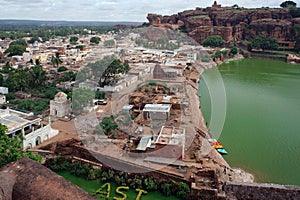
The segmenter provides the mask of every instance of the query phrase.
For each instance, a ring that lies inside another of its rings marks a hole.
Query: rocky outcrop
[[[59,200],[79,199],[86,200],[91,199],[97,199],[75,185],[56,174],[47,168],[32,160],[28,158],[23,158],[14,163],[8,165],[1,169],[0,173],[3,172],[17,178],[13,186],[12,199],[17,200],[29,200],[42,199],[46,200],[61,199]],[[2,179],[0,178],[0,179],[2,183]]]
[[[287,61],[287,62],[292,63],[296,63],[300,64],[300,57],[297,56],[292,54],[288,54]]]
[[[0,200],[12,200],[12,196],[13,188],[15,181],[15,177],[12,175],[5,172],[0,172]]]
[[[149,14],[147,18],[149,21],[150,25],[158,27],[168,27],[174,29],[178,28],[187,32],[192,38],[201,43],[206,37],[213,35],[219,35],[227,41],[236,40],[247,40],[251,39],[258,34],[265,34],[280,41],[295,41],[295,34],[292,27],[296,24],[300,24],[300,19],[296,18],[293,19],[288,9],[280,8],[266,8],[248,9],[244,8],[222,7],[216,4],[212,7],[204,8],[198,8],[195,10],[189,10],[169,16],[165,16],[153,14]]]

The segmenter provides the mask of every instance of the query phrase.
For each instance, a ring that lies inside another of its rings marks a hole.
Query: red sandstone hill
[[[214,35],[218,35],[222,36],[224,40],[228,41],[237,40],[251,40],[254,35],[264,34],[277,39],[279,41],[295,41],[296,35],[293,30],[294,25],[300,25],[300,18],[293,18],[287,8],[262,8],[250,9],[235,7],[222,7],[215,3],[212,7],[204,8],[198,8],[194,10],[188,10],[169,16],[165,16],[153,14],[148,14],[147,18],[150,24],[150,25],[158,27],[166,27],[174,29],[178,28],[187,32],[187,34],[200,43],[209,36]]]

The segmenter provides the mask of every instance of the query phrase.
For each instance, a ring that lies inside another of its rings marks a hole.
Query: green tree
[[[10,88],[9,89],[9,91],[26,91],[30,89],[29,85],[30,79],[28,75],[28,69],[16,69],[18,70],[14,70],[10,71],[10,72],[6,81],[5,82],[6,87]]]
[[[38,65],[31,68],[30,69],[28,72],[29,78],[29,86],[32,88],[38,88],[43,87],[46,80],[46,71],[43,70],[42,66]]]
[[[83,81],[90,77],[91,76],[96,77],[100,77],[99,81],[99,85],[103,87],[104,85],[108,85],[112,80],[117,81],[117,75],[120,74],[126,74],[129,70],[130,68],[128,63],[126,62],[123,63],[113,55],[114,56],[106,56],[101,60],[97,61],[93,63],[89,63],[85,68],[80,71],[77,77],[77,80]]]
[[[60,66],[58,65],[62,63],[62,59],[61,61],[58,51],[55,55],[56,56],[52,56],[51,61],[51,62],[54,68],[56,65],[56,67]]]
[[[235,4],[231,7],[235,9],[239,8],[240,7],[236,4]]]
[[[40,66],[41,64],[39,59],[35,59],[35,64],[36,66]]]
[[[6,135],[6,131],[7,129],[4,125],[0,124],[0,168],[9,163],[17,160],[23,157],[25,156],[21,150],[22,144],[22,139],[21,135],[11,138]]]
[[[86,106],[91,105],[94,98],[94,93],[92,90],[84,88],[77,88],[79,89],[75,89],[72,94],[72,109],[74,113],[79,114],[81,113]]]
[[[7,53],[10,55],[8,56],[21,55],[26,51],[27,43],[26,41],[22,39],[17,39],[19,40],[16,40],[10,43],[9,48],[6,49],[5,53]]]
[[[6,100],[10,101],[11,100],[15,99],[16,97],[17,96],[13,93],[8,93],[6,96]]]
[[[277,40],[273,38],[271,38],[265,35],[261,34],[256,36],[255,36],[251,43],[251,47],[253,48],[265,50],[277,49],[278,47]]]
[[[285,8],[294,8],[298,5],[294,2],[292,1],[285,1],[281,3],[280,6],[280,7]]]
[[[189,192],[190,194],[190,189],[188,185],[186,183],[182,182],[181,181],[178,185],[177,192],[176,191],[176,196],[180,198],[181,199],[183,199]]]
[[[105,92],[103,91],[96,91],[95,95],[95,99],[104,99],[105,97]]]
[[[289,9],[290,13],[293,18],[297,18],[300,17],[300,8],[298,8],[294,7],[296,8],[291,8]]]
[[[230,46],[230,53],[234,55],[238,53],[238,48],[236,46],[232,46],[231,48]]]
[[[26,49],[27,45],[27,42],[23,39],[20,39],[16,40],[10,43],[10,45],[20,45],[25,47]]]
[[[26,47],[21,45],[17,45],[17,44],[15,45],[10,45],[9,48],[6,49],[4,53],[7,54],[8,52],[9,56],[19,55],[21,55],[26,51]]]
[[[91,38],[90,41],[92,43],[99,44],[100,40],[101,41],[100,37],[95,36]]]
[[[212,35],[214,36],[210,36],[206,38],[203,42],[203,46],[208,47],[206,46],[215,47],[223,47],[226,43],[221,36],[217,35]]]
[[[116,130],[118,127],[117,123],[114,120],[116,119],[112,116],[108,117],[104,117],[100,124],[101,127],[105,134],[109,136],[114,136],[114,135],[116,132]]]
[[[124,74],[128,72],[130,68],[129,69],[129,64],[127,62],[123,63],[118,59],[115,59],[109,64],[102,74],[100,80],[100,86],[103,86],[109,84],[110,80],[115,78],[116,75],[122,73],[120,74]]]
[[[33,37],[29,40],[28,39],[28,43],[33,44],[35,41],[40,42],[40,41],[39,37],[35,36]]]
[[[294,49],[296,52],[300,53],[300,34],[296,39],[296,41]]]
[[[4,80],[3,76],[4,75],[0,74],[0,86],[3,86]]]
[[[64,66],[61,66],[56,70],[59,72],[67,71],[69,69]]]
[[[45,98],[50,99],[54,99],[55,96],[58,91],[55,87],[48,87],[45,91],[44,96]]]
[[[72,71],[67,71],[69,72],[66,72],[62,75],[60,76],[59,81],[59,82],[74,81],[75,81],[76,76],[77,74]]]
[[[75,45],[77,44],[78,38],[77,36],[71,36],[70,39],[70,44]]]
[[[147,190],[157,190],[158,188],[158,184],[154,179],[150,178],[145,178],[143,182],[144,182],[144,185]]]
[[[115,46],[115,42],[112,38],[111,40],[105,40],[104,42],[104,46],[109,47],[114,47]]]
[[[82,45],[77,45],[76,48],[81,50],[81,52],[84,48],[84,46]]]
[[[34,155],[31,153],[29,153],[22,151],[22,143],[23,139],[21,134],[18,135],[13,137],[8,137],[6,133],[7,127],[1,124],[0,125],[0,168],[9,163],[17,160],[24,157],[28,157],[34,159],[38,161],[41,161],[41,156]]]
[[[173,184],[171,183],[163,183],[161,186],[161,190],[164,195],[166,196],[170,196],[172,193]]]

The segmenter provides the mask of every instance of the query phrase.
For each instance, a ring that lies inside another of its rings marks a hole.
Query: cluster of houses
[[[21,55],[17,55],[10,57],[4,55],[5,50],[8,48],[10,43],[14,41],[9,38],[6,38],[3,40],[0,39],[0,54],[3,55],[0,65],[4,66],[8,61],[12,67],[16,69],[18,68],[31,67],[32,65],[31,61],[35,62],[37,59],[45,69],[51,71],[55,71],[58,69],[51,62],[52,57],[54,57],[59,53],[59,58],[62,62],[61,65],[73,70],[78,70],[82,66],[87,63],[92,61],[96,61],[97,57],[93,57],[94,50],[99,46],[103,45],[103,41],[113,38],[113,33],[108,34],[90,35],[72,35],[64,37],[60,36],[53,38],[48,41],[42,42],[36,41],[33,43],[28,45],[25,52]],[[95,36],[100,37],[102,41],[98,46],[90,42],[91,37]],[[77,44],[70,44],[70,38],[73,36],[79,37],[78,38]],[[30,37],[25,37],[24,40],[27,41],[31,39]],[[79,45],[82,48],[78,48]]]
[[[14,56],[10,58],[10,62],[14,68],[25,67],[31,67],[29,61],[38,59],[44,68],[51,72],[51,70],[58,70],[51,63],[51,58],[59,53],[59,57],[62,61],[61,65],[65,66],[70,70],[76,71],[80,69],[90,62],[94,62],[102,58],[107,55],[117,54],[122,61],[127,61],[130,66],[130,71],[113,84],[100,87],[97,81],[89,80],[85,80],[77,85],[81,88],[88,88],[94,91],[103,91],[107,93],[115,93],[126,90],[130,86],[138,81],[142,82],[151,79],[178,81],[182,83],[184,79],[183,75],[183,71],[197,60],[197,55],[201,49],[191,45],[184,45],[180,48],[172,51],[168,50],[150,49],[142,47],[136,47],[134,40],[140,35],[132,33],[125,37],[117,38],[113,34],[99,35],[102,41],[99,45],[91,44],[90,39],[93,35],[79,36],[78,45],[84,46],[81,50],[70,44],[69,41],[71,36],[65,37],[58,37],[45,42],[35,42],[29,45],[25,53],[21,56]],[[8,108],[1,111],[0,122],[8,127],[7,134],[12,137],[21,133],[24,137],[23,148],[31,148],[52,137],[59,132],[51,128],[51,123],[43,124],[41,118],[35,118],[32,113],[28,114]],[[162,126],[160,132],[155,138],[147,136],[143,136],[137,149],[139,151],[144,151],[155,142],[156,148],[163,146],[172,147],[172,151],[168,150],[168,152],[176,152],[176,156],[183,157],[185,130],[173,127]],[[167,120],[170,114],[172,102],[160,104],[146,104],[143,109],[142,119],[147,120],[163,119]],[[71,113],[71,102],[64,93],[60,92],[50,102],[50,116],[62,118]],[[11,41],[10,39],[0,40],[0,51],[4,52]],[[62,88],[73,89],[75,82],[64,82],[56,87]],[[102,42],[109,39],[113,39],[116,43],[114,47],[105,47]],[[132,106],[124,106],[122,112],[129,112]],[[5,102],[5,95],[1,94],[4,98],[3,102]],[[0,65],[4,66],[4,61]],[[31,38],[24,38],[29,40]]]

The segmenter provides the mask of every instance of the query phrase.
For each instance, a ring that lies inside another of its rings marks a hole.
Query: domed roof
[[[58,92],[55,96],[54,100],[56,101],[63,102],[61,101],[66,101],[67,99],[67,95],[63,92]]]

